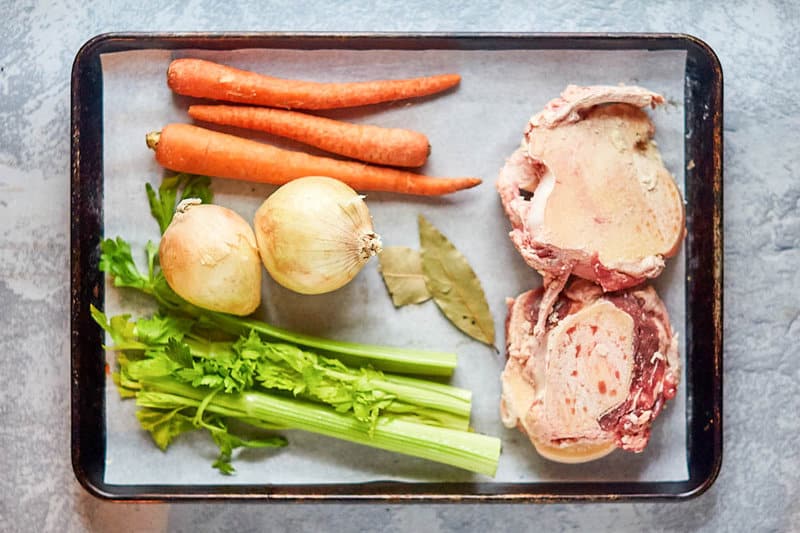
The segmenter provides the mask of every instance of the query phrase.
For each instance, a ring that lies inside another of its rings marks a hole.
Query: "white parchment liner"
[[[294,330],[345,340],[454,351],[459,354],[459,367],[451,383],[474,390],[473,427],[479,432],[500,437],[504,445],[495,481],[514,482],[558,480],[589,481],[666,481],[687,479],[685,383],[655,423],[650,444],[641,455],[618,451],[598,462],[576,466],[555,464],[539,458],[523,434],[502,427],[498,412],[504,340],[505,299],[541,284],[541,278],[522,261],[507,237],[509,227],[493,185],[499,168],[519,143],[528,118],[569,84],[638,84],[665,95],[668,104],[651,112],[664,162],[684,189],[684,51],[443,51],[248,50],[231,52],[183,51],[179,55],[207,58],[276,76],[331,81],[408,77],[454,71],[464,77],[456,91],[423,100],[325,113],[332,117],[385,126],[418,129],[429,136],[433,152],[423,171],[436,176],[482,176],[484,185],[443,198],[427,199],[381,193],[367,193],[367,201],[385,245],[418,246],[416,215],[422,213],[466,255],[482,282],[495,319],[498,352],[464,336],[448,323],[433,303],[394,309],[373,260],[350,285],[331,294],[311,297],[293,294],[272,282],[265,273],[261,318]],[[490,480],[453,468],[301,432],[285,432],[291,444],[283,450],[248,450],[235,456],[236,476],[223,476],[210,467],[217,451],[207,434],[183,436],[164,454],[138,426],[133,401],[121,401],[110,379],[107,383],[107,484],[276,484],[362,482],[380,480],[447,481]],[[138,255],[147,239],[158,240],[158,227],[149,214],[143,183],[159,184],[163,172],[145,145],[144,135],[172,121],[190,122],[185,110],[190,100],[172,94],[165,82],[166,67],[175,54],[168,51],[136,51],[103,55],[104,168],[105,172],[104,211],[105,235],[126,237]],[[684,354],[684,252],[669,263],[655,285],[668,308]],[[273,187],[225,180],[213,180],[217,203],[233,208],[249,220]],[[107,287],[106,312],[142,314],[151,310],[147,298]],[[263,135],[250,136],[294,149],[302,146]]]

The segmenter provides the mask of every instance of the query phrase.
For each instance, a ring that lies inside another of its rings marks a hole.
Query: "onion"
[[[302,294],[320,294],[338,289],[353,279],[371,257],[381,251],[381,239],[374,231],[370,213],[362,197],[346,184],[328,177],[311,176],[294,180],[282,186],[265,200],[256,213],[254,223],[256,238],[263,263],[274,280],[282,286]]]
[[[176,293],[191,303],[203,308],[242,316],[252,313],[261,302],[261,264],[253,231],[247,222],[235,212],[227,208],[211,204],[201,204],[199,199],[186,199],[179,204],[173,219],[162,238],[159,249],[160,264],[168,284]]]

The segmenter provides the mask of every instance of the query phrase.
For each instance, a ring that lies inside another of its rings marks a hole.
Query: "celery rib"
[[[369,425],[326,408],[302,401],[288,399],[261,392],[247,392],[238,394],[217,393],[208,403],[206,410],[230,416],[233,412],[240,413],[239,418],[255,418],[262,421],[320,434],[368,446],[422,458],[490,476],[495,474],[502,444],[498,438],[465,431],[461,431],[411,422],[400,418],[382,418],[372,430]],[[149,378],[140,381],[150,389],[182,396],[200,402],[208,396],[206,392],[169,379]]]
[[[448,377],[452,375],[457,363],[457,357],[455,353],[412,349],[355,343],[321,338],[289,331],[257,320],[236,317],[214,312],[202,312],[203,316],[212,323],[230,333],[240,335],[255,331],[271,339],[312,348],[322,354],[334,356],[346,364],[353,366],[362,366],[369,365],[378,370],[402,374],[411,374]]]
[[[471,392],[467,390],[448,385],[411,377],[386,374],[382,373],[380,378],[372,378],[369,383],[373,388],[396,396],[399,401],[416,406],[445,412],[468,420],[471,412]],[[188,345],[193,356],[205,359],[220,357],[231,352],[230,343],[210,342],[194,339],[184,338],[184,342]],[[344,383],[352,382],[362,379],[361,374],[344,372],[331,369],[326,369],[328,374]],[[443,416],[435,416],[434,419],[451,420]]]
[[[380,379],[374,381],[375,387],[395,395],[399,398],[409,399],[416,405],[436,409],[460,416],[469,418],[471,411],[471,402],[462,400],[453,396],[429,389],[408,384],[402,384],[394,382],[389,379]]]

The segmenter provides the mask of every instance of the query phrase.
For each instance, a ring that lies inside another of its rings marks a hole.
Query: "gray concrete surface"
[[[452,3],[414,0],[403,2],[235,2],[203,0],[182,3],[29,1],[0,0],[0,378],[0,531],[360,531],[373,530],[396,531],[800,531],[800,481],[798,401],[800,318],[800,182],[798,178],[800,113],[797,97],[800,38],[800,7],[797,2],[606,1],[545,3],[498,1]],[[69,285],[69,71],[75,52],[90,36],[109,30],[212,30],[581,31],[674,31],[691,33],[707,41],[719,53],[725,74],[725,460],[719,480],[705,495],[685,503],[524,506],[434,505],[430,506],[228,505],[114,505],[95,500],[84,492],[73,478],[69,457]]]

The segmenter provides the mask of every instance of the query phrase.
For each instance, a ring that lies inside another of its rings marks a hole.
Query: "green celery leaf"
[[[127,393],[123,393],[122,389],[126,389],[130,391],[137,391],[141,390],[141,385],[138,380],[132,377],[128,371],[128,367],[135,361],[130,359],[128,352],[121,352],[117,354],[118,370],[112,373],[112,378],[120,389],[120,395],[123,397],[128,397]]]
[[[120,397],[124,399],[129,398],[133,398],[137,396],[138,389],[129,388],[119,372],[112,372],[111,376],[113,382],[116,386]]]
[[[202,425],[211,433],[214,441],[219,448],[220,452],[219,456],[212,466],[220,471],[222,474],[229,475],[233,474],[235,470],[231,464],[232,454],[235,449],[244,447],[250,448],[282,447],[287,444],[287,440],[283,437],[277,436],[259,439],[255,439],[245,440],[229,432],[225,425],[221,421],[217,421],[215,426],[207,422]]]
[[[136,405],[140,407],[145,407],[163,410],[170,410],[188,408],[197,408],[198,402],[192,399],[177,395],[165,393],[145,389],[139,390],[136,396]]]
[[[234,349],[242,358],[254,360],[260,359],[264,355],[264,348],[266,344],[256,332],[251,331],[247,337],[242,336],[234,345]],[[277,356],[270,359],[273,360],[278,360]]]
[[[251,388],[254,382],[254,375],[256,372],[257,362],[252,360],[246,360],[240,358],[231,364],[224,380],[224,386],[225,392],[239,392],[248,388]]]
[[[148,278],[152,286],[155,279],[156,273],[156,264],[158,261],[158,246],[151,241],[148,240],[145,246],[145,250],[147,258],[148,270]]]
[[[211,179],[206,176],[182,174],[186,178],[181,197],[182,200],[189,198],[199,198],[204,204],[213,203],[213,193],[210,188],[211,183]]]
[[[106,315],[90,304],[90,313],[97,324],[110,335],[115,345],[109,349],[118,350],[142,350],[146,348],[146,345],[138,341],[134,329],[134,323],[130,321],[130,315],[127,314],[114,316],[108,322]]]
[[[181,434],[197,429],[194,425],[191,417],[179,413],[182,407],[166,411],[150,408],[144,408],[140,409],[136,412],[136,416],[139,421],[142,428],[149,432],[155,443],[161,450],[166,450],[174,439]]]
[[[263,387],[287,391],[291,391],[296,395],[304,392],[306,385],[298,375],[292,371],[275,365],[270,363],[260,365],[257,371],[258,379]]]
[[[180,341],[191,329],[196,321],[170,315],[157,314],[149,318],[141,318],[136,321],[135,328],[136,337],[142,342],[152,345],[166,345],[172,340]]]
[[[176,203],[178,186],[180,185],[181,180],[180,176],[164,177],[157,193],[148,182],[145,186],[151,213],[158,223],[161,234],[165,232],[171,221],[174,213]]]
[[[112,317],[109,324],[108,332],[117,345],[123,345],[133,341],[138,341],[135,329],[135,323],[130,320],[131,315],[127,314],[123,314]]]
[[[99,263],[99,269],[113,277],[114,285],[118,287],[128,287],[141,290],[146,293],[152,293],[151,281],[140,273],[133,259],[130,246],[124,239],[118,237],[115,239],[105,239],[101,244],[101,255]]]
[[[319,356],[314,353],[304,351],[293,345],[265,342],[256,334],[251,332],[249,336],[241,338],[234,344],[234,352],[239,353],[243,360],[259,360],[256,371],[258,381],[265,388],[289,391],[294,395],[330,405],[338,412],[352,412],[356,419],[373,425],[382,411],[395,400],[397,396],[375,390],[375,380],[383,379],[383,373],[370,369],[352,369],[347,367],[338,360]]]
[[[210,388],[216,388],[223,385],[223,380],[224,378],[218,375],[204,375],[198,380],[192,383],[193,386],[206,386]]]
[[[221,453],[219,457],[212,463],[212,467],[218,470],[224,475],[232,475],[235,473],[235,469],[231,463],[231,457],[225,455]]]
[[[170,376],[177,367],[177,364],[167,357],[163,356],[144,359],[136,361],[129,361],[125,366],[125,372],[134,380],[138,381],[144,378],[165,377]]]
[[[194,363],[189,346],[173,337],[168,340],[168,345],[164,351],[168,358],[183,368],[193,368]]]
[[[108,332],[109,328],[108,321],[106,315],[92,304],[90,304],[90,313],[94,321],[104,330]]]
[[[163,178],[157,193],[149,183],[145,185],[147,195],[150,206],[151,213],[158,223],[160,231],[163,234],[171,222],[176,208],[179,189],[183,189],[181,199],[192,198],[199,198],[204,203],[212,203],[213,195],[209,187],[211,182],[207,176],[197,176],[186,174],[178,174],[173,176]]]
[[[181,368],[176,371],[176,375],[181,379],[192,384],[198,383],[204,374],[201,365],[198,365],[193,368]]]

